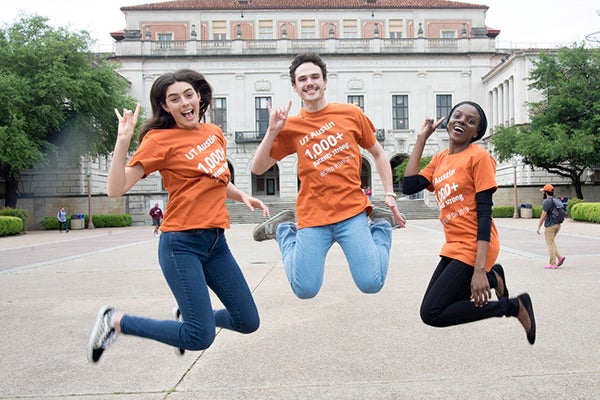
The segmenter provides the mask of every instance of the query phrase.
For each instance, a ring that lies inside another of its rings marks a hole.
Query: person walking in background
[[[163,213],[160,207],[159,206],[159,202],[155,203],[154,207],[150,209],[149,214],[151,216],[152,220],[152,224],[154,227],[154,236],[158,236],[159,234],[159,229],[161,225],[161,222],[163,218]]]
[[[61,207],[57,213],[57,217],[59,226],[59,233],[62,233],[63,228],[68,234],[69,230],[69,229],[67,225],[67,213],[65,209],[65,207]]]
[[[405,221],[397,207],[390,164],[383,149],[376,139],[374,126],[367,116],[356,105],[328,103],[325,98],[327,79],[326,65],[316,53],[304,53],[295,57],[289,69],[292,86],[303,102],[299,116],[287,117],[291,107],[291,99],[286,107],[275,109],[268,105],[270,116],[269,127],[252,160],[252,173],[261,175],[285,156],[296,154],[298,159],[298,176],[301,183],[296,204],[296,214],[290,210],[284,211],[256,227],[253,234],[255,240],[276,239],[280,247],[285,270],[293,292],[300,299],[314,298],[322,286],[326,254],[335,242],[339,243],[346,257],[355,284],[363,293],[375,293],[381,290],[387,274],[393,226],[404,227]],[[362,189],[360,176],[362,159],[361,147],[367,150],[373,157],[386,193],[385,204],[389,209],[373,208]]]
[[[542,225],[544,226],[544,231],[546,244],[549,256],[549,263],[543,268],[550,269],[556,269],[564,264],[566,257],[561,255],[561,253],[556,244],[556,237],[560,230],[562,222],[561,217],[554,213],[553,212],[555,208],[563,208],[564,206],[560,200],[554,198],[554,188],[552,184],[547,184],[539,191],[543,191],[542,213],[538,223],[537,232],[539,236]]]
[[[419,172],[419,166],[427,140],[446,118],[436,121],[426,119],[418,132],[415,146],[408,162],[403,183],[403,193],[409,195],[427,189],[434,192],[440,212],[439,218],[444,228],[445,241],[440,254],[441,258],[432,276],[421,304],[420,315],[425,324],[436,327],[446,327],[494,317],[507,316],[516,317],[524,328],[529,343],[535,344],[536,330],[534,313],[530,296],[526,293],[510,299],[502,266],[495,263],[500,247],[497,231],[492,216],[492,196],[496,189],[496,161],[486,150],[474,143],[484,135],[487,128],[487,120],[483,110],[477,103],[467,101],[456,104],[448,116],[447,131],[449,138],[449,148],[435,154],[429,164]],[[491,301],[491,288],[495,289],[498,301]]]
[[[152,339],[175,347],[176,353],[182,355],[186,349],[199,350],[208,348],[215,339],[216,326],[248,334],[259,328],[259,314],[250,290],[240,268],[229,249],[224,232],[230,225],[225,199],[241,202],[250,210],[261,209],[264,217],[269,217],[269,211],[263,202],[240,191],[230,181],[231,174],[227,165],[225,137],[218,126],[201,122],[212,100],[212,89],[202,74],[187,68],[159,76],[152,85],[150,92],[152,116],[141,128],[139,134],[139,146],[128,163],[126,159],[139,114],[140,105],[133,111],[125,109],[122,115],[115,109],[118,120],[118,135],[107,180],[107,192],[110,197],[120,197],[141,179],[159,170],[169,197],[169,204],[162,223],[158,249],[159,265],[177,303],[173,313],[174,320],[157,320],[126,314],[113,307],[101,307],[88,342],[88,361],[96,363],[109,345],[121,334]],[[218,297],[224,308],[213,310],[208,288]]]

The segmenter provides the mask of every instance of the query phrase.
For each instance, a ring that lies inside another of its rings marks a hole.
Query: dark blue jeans
[[[497,301],[491,301],[482,307],[476,307],[470,299],[471,293],[470,285],[474,270],[473,267],[459,261],[443,256],[432,276],[421,305],[420,315],[423,322],[428,325],[438,327],[446,327],[494,317],[511,316],[517,316],[519,309],[518,299],[508,299],[503,298]],[[486,274],[491,288],[497,288],[497,280],[494,273],[491,271]]]
[[[183,324],[173,320],[156,320],[126,315],[121,320],[122,333],[153,339],[177,347],[190,350],[200,350],[208,348],[214,342],[216,326],[242,333],[250,333],[256,331],[259,326],[258,312],[250,290],[238,264],[231,253],[226,240],[223,229],[215,228],[175,232],[165,232],[160,236],[159,249],[159,262],[165,278],[176,300],[184,320]],[[209,294],[209,287],[216,295],[226,308],[213,311]]]

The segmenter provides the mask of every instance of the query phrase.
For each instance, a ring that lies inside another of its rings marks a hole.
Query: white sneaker
[[[87,355],[89,363],[94,363],[98,362],[105,349],[117,338],[117,333],[111,321],[116,311],[113,307],[102,307],[97,316],[96,322],[89,339],[88,344],[88,351]]]

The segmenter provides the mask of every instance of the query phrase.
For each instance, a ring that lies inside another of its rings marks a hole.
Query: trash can
[[[525,204],[521,204],[520,213],[520,217],[523,218],[527,219],[531,219],[533,216],[532,204],[526,203]]]
[[[85,219],[83,214],[72,214],[71,217],[71,228],[69,229],[76,230],[83,229],[84,227],[84,223]]]

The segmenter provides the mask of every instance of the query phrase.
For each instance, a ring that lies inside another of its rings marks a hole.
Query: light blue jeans
[[[282,255],[285,270],[293,292],[299,298],[306,299],[315,297],[322,286],[324,274],[324,266],[327,253],[333,244],[337,242],[341,247],[347,260],[353,280],[359,289],[365,293],[376,293],[380,291],[384,284],[387,273],[392,236],[392,230],[390,224],[386,221],[380,221],[376,223],[369,223],[365,211],[357,215],[341,222],[322,226],[304,228],[297,230],[295,224],[288,222],[280,224],[277,229],[276,236]]]
[[[126,314],[122,317],[120,326],[123,333],[153,339],[169,345],[189,350],[200,350],[208,348],[214,342],[216,326],[244,333],[251,333],[259,328],[259,318],[257,309],[250,290],[238,264],[231,253],[225,238],[224,229],[214,228],[174,232],[165,232],[160,236],[159,249],[159,262],[165,278],[176,300],[184,321],[183,323],[173,320],[158,320],[143,318]],[[213,310],[209,294],[209,288],[215,293],[226,309]]]

